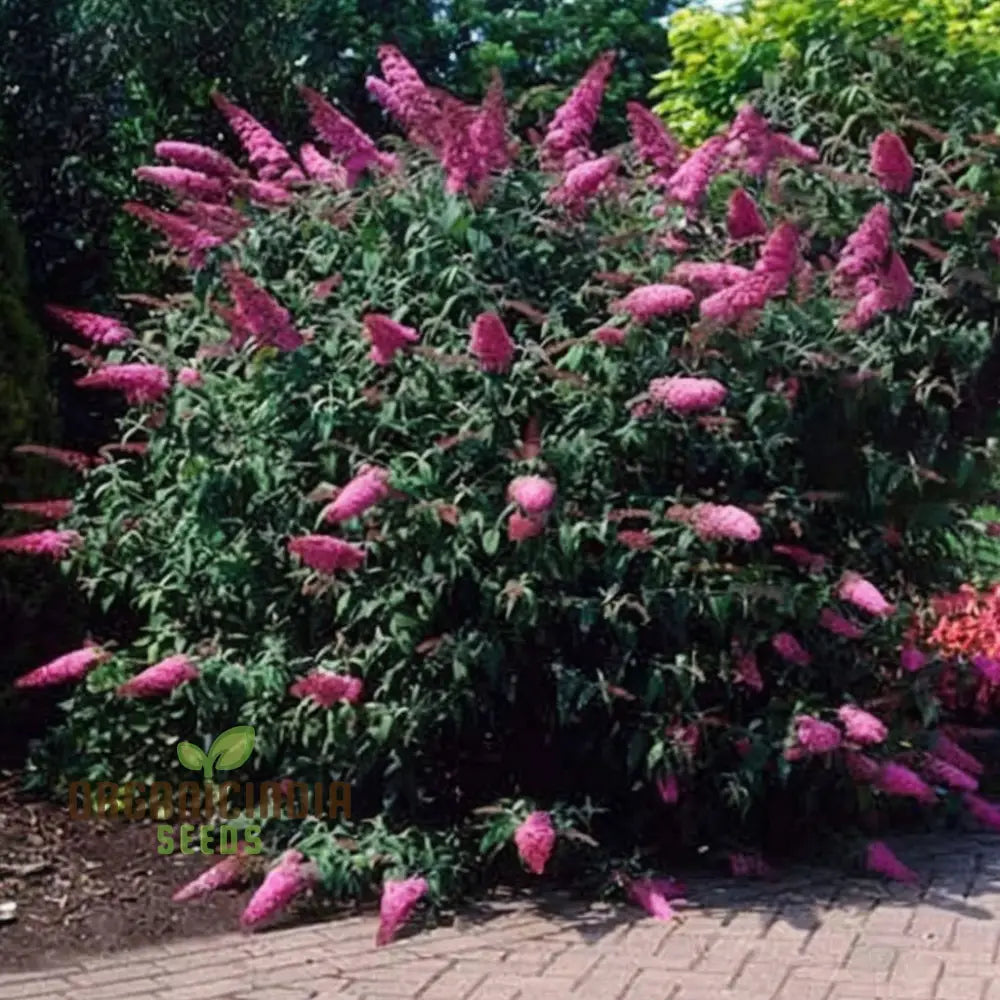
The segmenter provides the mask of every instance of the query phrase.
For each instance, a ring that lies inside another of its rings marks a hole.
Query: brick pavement
[[[559,896],[485,904],[463,912],[452,927],[417,932],[379,950],[372,946],[375,920],[365,917],[263,933],[182,942],[100,958],[83,956],[74,965],[33,973],[0,976],[1,1000],[558,1000],[1000,1000],[1000,974],[996,964],[1000,932],[1000,839],[969,835],[893,841],[903,858],[926,877],[919,888],[885,884],[816,868],[789,871],[778,881],[766,884],[704,878],[689,879],[691,902],[682,922],[665,924],[642,917],[638,910],[577,903]]]

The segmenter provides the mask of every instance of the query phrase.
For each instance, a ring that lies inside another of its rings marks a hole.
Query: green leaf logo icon
[[[243,725],[234,727],[224,732],[217,737],[206,754],[193,744],[188,742],[181,742],[177,747],[178,758],[183,766],[192,770],[202,770],[206,781],[211,781],[214,767],[221,770],[232,770],[238,768],[248,760],[253,750],[255,739],[255,733],[252,726]]]

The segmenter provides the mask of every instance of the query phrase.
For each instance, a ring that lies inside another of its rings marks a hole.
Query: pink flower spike
[[[536,875],[543,874],[545,866],[551,856],[556,840],[556,835],[549,813],[542,811],[534,811],[518,827],[514,834],[514,841],[522,861]]]
[[[182,385],[191,388],[198,387],[203,384],[203,378],[199,370],[189,366],[181,367],[176,380]]]
[[[908,190],[912,182],[914,171],[913,162],[901,138],[893,132],[883,132],[872,142],[871,151],[870,168],[881,186],[885,191],[903,193]]]
[[[842,744],[841,732],[833,724],[825,722],[814,717],[803,715],[796,718],[796,738],[798,747],[808,754],[821,754],[830,752],[839,748]]]
[[[546,523],[544,516],[523,514],[519,511],[513,511],[510,516],[507,523],[507,530],[508,540],[516,543],[536,537],[544,532]]]
[[[670,198],[684,206],[691,212],[697,209],[703,199],[712,179],[720,169],[726,144],[725,136],[713,136],[696,149],[666,181],[666,189]]]
[[[627,337],[626,331],[622,328],[607,326],[602,326],[593,331],[591,335],[597,342],[606,347],[619,347],[625,344]]]
[[[978,790],[979,783],[977,779],[966,773],[960,768],[933,755],[930,755],[924,759],[922,769],[924,776],[930,781],[937,785],[942,785],[951,789],[966,792],[974,792]]]
[[[217,890],[228,888],[242,884],[247,876],[247,859],[244,842],[240,842],[236,853],[228,856],[176,891],[171,898],[173,902],[183,902],[202,898]]]
[[[721,405],[725,401],[728,391],[721,383],[714,379],[693,377],[668,377],[654,379],[649,383],[648,391],[651,398],[661,406],[683,415],[711,410]]]
[[[23,455],[32,455],[52,461],[79,472],[85,471],[89,468],[100,463],[100,459],[85,453],[35,444],[24,444],[16,446],[12,449],[13,453]]]
[[[934,804],[937,800],[933,789],[929,786],[914,772],[905,766],[895,762],[887,762],[882,767],[874,784],[876,788],[888,795],[914,798],[926,804]]]
[[[110,654],[95,646],[87,646],[65,654],[21,676],[14,681],[14,687],[20,689],[30,689],[57,685],[81,680],[94,668],[108,659]]]
[[[311,700],[324,708],[330,708],[342,701],[352,705],[360,701],[363,691],[363,684],[361,680],[350,676],[320,671],[316,671],[295,682],[289,687],[289,693],[294,697]]]
[[[210,203],[224,203],[228,196],[228,184],[217,177],[210,176],[199,171],[177,166],[141,166],[133,172],[138,180],[157,185],[175,194],[178,198]]]
[[[895,609],[884,597],[875,586],[855,573],[846,573],[842,579],[837,592],[838,598],[854,605],[864,611],[876,617],[886,617],[894,613]]]
[[[680,789],[678,780],[674,772],[656,779],[656,787],[661,799],[666,804],[671,805],[675,804],[679,801],[680,793]]]
[[[637,323],[647,323],[658,317],[685,311],[695,303],[695,297],[692,291],[679,285],[663,284],[652,284],[638,287],[621,299],[611,304],[610,311],[614,313],[626,313]]]
[[[228,101],[222,94],[216,92],[211,95],[216,106],[222,113],[248,155],[251,167],[257,174],[261,181],[285,184],[306,179],[282,144],[259,122],[244,110]]]
[[[486,372],[501,373],[509,371],[515,354],[515,345],[500,317],[493,313],[483,313],[476,317],[471,329],[470,352],[479,362],[481,369]]]
[[[728,202],[726,223],[729,236],[734,240],[743,240],[767,234],[767,226],[754,199],[742,188],[737,188],[730,197]]]
[[[854,743],[862,745],[872,745],[884,742],[887,736],[887,728],[879,719],[870,713],[851,704],[845,704],[838,711],[838,717],[843,725],[848,739]]]
[[[510,501],[516,503],[522,512],[529,517],[536,517],[547,513],[551,508],[555,500],[557,490],[555,484],[550,481],[539,476],[524,476],[515,478],[508,486],[507,495]]]
[[[345,191],[348,186],[347,172],[343,167],[333,162],[322,155],[312,143],[305,143],[300,148],[300,160],[305,171],[311,180],[327,185],[337,191]]]
[[[72,550],[82,544],[82,537],[75,531],[45,529],[41,531],[0,538],[0,552],[10,552],[19,554],[44,556],[58,560],[66,558]]]
[[[155,144],[154,151],[158,158],[169,161],[179,167],[209,175],[224,180],[238,176],[240,172],[236,164],[223,154],[203,145],[181,141],[165,140]]]
[[[166,696],[185,683],[196,679],[201,675],[185,654],[176,654],[148,668],[118,687],[117,694],[121,696],[144,698]]]
[[[308,566],[324,574],[330,575],[340,570],[357,570],[365,560],[365,551],[361,547],[331,536],[321,535],[307,535],[290,539],[288,543],[288,551],[299,557]]]
[[[264,881],[254,894],[241,916],[240,923],[244,929],[252,929],[265,922],[285,909],[296,897],[314,886],[317,880],[317,872],[314,865],[303,861],[300,853],[292,851],[283,856],[279,864],[268,873]]]
[[[759,540],[761,533],[761,527],[754,517],[740,508],[732,505],[706,504],[697,504],[692,511],[691,521],[693,530],[702,540],[720,540],[724,539],[751,542]]]
[[[847,749],[844,756],[845,764],[850,775],[854,781],[860,784],[871,784],[877,780],[881,769],[879,762],[857,751]]]
[[[830,608],[823,608],[819,618],[819,625],[828,631],[839,636],[850,639],[862,639],[865,635],[864,629],[837,612]]]
[[[590,136],[597,120],[606,85],[615,60],[615,53],[610,51],[601,54],[591,65],[566,100],[557,110],[547,128],[539,153],[542,170],[557,171],[567,169],[567,159],[572,164],[574,152],[578,157],[588,151]]]
[[[799,247],[801,237],[796,227],[790,223],[786,222],[779,225],[768,237],[761,250],[760,256],[753,269],[755,274],[761,275],[769,281],[769,295],[782,294],[787,291],[789,283],[801,265]]]
[[[963,802],[976,820],[996,831],[1000,831],[1000,806],[990,802],[971,792],[963,794]]]
[[[632,140],[639,154],[640,159],[654,168],[654,178],[665,181],[679,166],[683,151],[678,141],[673,137],[660,117],[637,102],[628,102],[626,106],[627,119]]]
[[[76,381],[77,387],[121,391],[130,405],[137,405],[154,402],[162,398],[170,389],[170,380],[168,372],[159,365],[140,363],[129,363],[125,364],[106,364]]]
[[[782,544],[772,545],[772,551],[776,554],[785,556],[793,561],[797,565],[813,573],[821,572],[825,568],[827,560],[823,555],[814,553],[802,547]]]
[[[200,268],[205,262],[208,251],[225,244],[226,239],[196,224],[191,219],[165,212],[156,210],[135,202],[126,202],[123,206],[124,210],[136,218],[161,232],[174,251],[187,256],[189,264],[192,268]]]
[[[675,266],[668,276],[670,280],[690,288],[699,299],[729,287],[748,277],[752,273],[740,266],[722,262],[682,262]]]
[[[902,863],[890,849],[881,840],[869,843],[866,853],[866,866],[868,870],[885,876],[893,880],[912,884],[919,881],[917,874]]]
[[[980,761],[942,733],[939,733],[931,747],[933,754],[938,758],[951,764],[972,775],[979,777],[984,773],[985,767]]]
[[[918,671],[924,667],[928,661],[927,655],[921,651],[913,647],[906,647],[901,650],[900,659],[900,663],[901,667],[904,671],[912,673]]]
[[[700,317],[705,320],[725,325],[734,324],[764,307],[775,292],[775,280],[770,274],[752,273],[748,277],[733,284],[723,288],[704,299],[700,305]]]
[[[644,909],[653,919],[669,921],[677,916],[669,901],[683,898],[684,888],[673,879],[642,878],[637,880],[629,880],[627,884],[627,893],[631,901]]]
[[[419,341],[419,333],[414,329],[401,324],[384,314],[367,313],[362,318],[364,330],[372,345],[370,357],[378,366],[386,366],[391,363],[397,351]]]
[[[773,877],[774,872],[770,865],[757,853],[732,853],[728,856],[731,872],[734,877],[767,878]]]
[[[772,648],[785,660],[797,666],[804,667],[809,665],[812,661],[812,657],[801,645],[796,638],[789,633],[782,632],[775,635],[771,641]]]
[[[375,942],[376,947],[383,946],[391,942],[401,927],[406,922],[421,899],[427,894],[429,886],[427,882],[422,876],[403,880],[388,880],[384,882],[380,904],[380,920]]]
[[[12,502],[3,504],[3,509],[38,517],[49,520],[58,521],[67,517],[73,510],[74,502],[70,499],[57,499],[42,501]]]
[[[737,656],[735,664],[736,672],[734,679],[735,683],[742,684],[757,692],[762,691],[764,684],[755,653],[751,652],[742,653]]]
[[[235,305],[234,318],[248,336],[252,336],[258,345],[274,347],[282,351],[293,351],[306,342],[293,324],[291,314],[270,294],[235,264],[225,264],[222,270]]]
[[[368,467],[359,472],[353,479],[346,484],[334,500],[321,512],[321,519],[328,523],[338,523],[358,516],[388,497],[389,493],[389,474],[387,470],[374,467]]]
[[[93,313],[53,306],[47,306],[47,312],[86,339],[95,344],[106,346],[116,346],[133,338],[133,332],[120,321],[114,318]]]

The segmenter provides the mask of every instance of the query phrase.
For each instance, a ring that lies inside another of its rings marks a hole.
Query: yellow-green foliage
[[[963,90],[983,81],[996,80],[1000,66],[1000,0],[747,0],[741,14],[725,14],[702,8],[686,8],[674,13],[668,31],[673,60],[671,68],[658,75],[652,96],[661,100],[656,109],[682,138],[692,142],[702,140],[727,119],[749,90],[761,85],[767,72],[783,64],[807,66],[823,56],[824,49],[869,45],[876,40],[893,37],[924,55],[943,88],[954,94],[948,82],[955,80]]]

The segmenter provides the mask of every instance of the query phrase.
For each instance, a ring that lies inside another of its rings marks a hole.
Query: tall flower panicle
[[[884,132],[876,137],[871,146],[870,169],[883,189],[891,192],[904,193],[911,187],[914,171],[913,162],[902,139],[893,132]]]
[[[699,145],[668,179],[666,183],[666,190],[669,197],[692,212],[699,207],[712,180],[720,168],[726,143],[724,136],[716,136]]]
[[[31,689],[58,685],[81,680],[92,670],[109,658],[109,654],[97,646],[85,646],[61,656],[17,678],[14,682],[14,687],[20,689]]]
[[[76,451],[35,444],[24,444],[16,446],[12,449],[13,453],[23,455],[32,455],[52,461],[71,469],[82,472],[99,463],[99,459],[85,453]]]
[[[626,313],[637,323],[647,323],[658,317],[685,311],[693,305],[695,300],[694,295],[690,290],[679,285],[665,284],[651,284],[638,287],[621,299],[613,303],[610,308],[611,313]]]
[[[271,208],[277,208],[291,204],[295,199],[293,193],[287,188],[276,182],[264,181],[249,179],[240,179],[234,183],[234,190],[251,201],[255,205]]]
[[[211,99],[223,115],[248,155],[251,168],[255,171],[260,180],[283,183],[301,182],[306,179],[285,147],[258,121],[243,109],[228,101],[221,93],[214,92]]]
[[[340,702],[355,704],[361,699],[363,691],[363,682],[355,677],[322,671],[316,671],[292,683],[288,692],[294,697],[310,700],[324,708],[330,708]]]
[[[202,231],[229,242],[250,226],[250,219],[231,206],[192,201],[181,203],[178,210],[193,225]]]
[[[220,178],[179,166],[139,166],[134,172],[134,176],[139,180],[160,186],[181,198],[210,203],[224,203],[228,195],[228,184]]]
[[[541,476],[521,476],[512,480],[508,487],[507,494],[510,501],[516,503],[522,512],[529,517],[544,515],[550,510],[555,500],[557,490],[555,484]]]
[[[117,694],[121,696],[144,698],[167,696],[183,684],[197,679],[200,675],[198,670],[185,654],[175,654],[148,668],[118,687]]]
[[[540,150],[540,161],[543,169],[553,171],[566,169],[569,154],[576,153],[579,159],[587,158],[591,133],[596,123],[605,88],[615,60],[615,54],[609,51],[600,55],[588,69],[564,103],[558,108],[546,131]]]
[[[429,886],[423,877],[413,877],[402,880],[386,880],[383,886],[380,904],[380,917],[374,945],[379,947],[389,944],[409,918],[419,902],[427,894]]]
[[[837,596],[841,599],[876,617],[886,617],[892,614],[895,609],[874,585],[855,573],[847,573],[842,579],[838,587]]]
[[[901,797],[911,797],[926,804],[933,804],[936,800],[936,796],[932,788],[914,772],[904,765],[894,762],[887,762],[882,767],[874,783],[875,787],[886,794]]]
[[[842,737],[840,731],[832,724],[811,716],[803,715],[796,718],[796,729],[795,734],[798,747],[807,754],[819,754],[828,753],[839,748],[842,743]]]
[[[245,881],[248,873],[248,857],[245,852],[244,845],[241,841],[235,853],[227,856],[175,892],[171,898],[173,902],[183,902],[202,898],[215,891],[240,885]]]
[[[395,171],[399,165],[396,157],[379,151],[371,138],[316,91],[302,85],[298,91],[310,109],[311,125],[316,133],[330,149],[330,154],[342,163],[347,173],[347,183],[352,187],[363,170],[374,168],[387,173]]]
[[[772,637],[771,646],[781,658],[797,666],[808,666],[812,661],[812,656],[805,650],[794,636],[786,632],[781,632]]]
[[[305,143],[300,148],[300,161],[305,172],[311,180],[324,184],[338,191],[346,190],[348,186],[348,178],[346,168],[322,155],[313,143]]]
[[[627,119],[632,140],[642,161],[653,167],[655,180],[663,184],[680,164],[683,153],[681,145],[672,135],[661,118],[638,102],[628,102],[626,106]]]
[[[313,887],[317,883],[318,873],[314,864],[305,861],[299,851],[288,851],[282,857],[278,865],[269,872],[241,915],[240,922],[243,929],[252,929],[269,920],[284,910],[295,898]]]
[[[854,743],[862,745],[872,745],[884,742],[888,733],[886,726],[877,717],[853,704],[845,704],[838,709],[838,717],[843,725],[848,739]]]
[[[743,187],[734,190],[728,201],[726,223],[728,235],[735,240],[744,240],[759,236],[767,235],[767,226],[755,201]]]
[[[303,336],[296,330],[289,312],[235,264],[226,264],[223,268],[223,273],[234,302],[236,312],[243,327],[252,335],[259,346],[270,346],[282,351],[295,350],[305,342]]]
[[[823,608],[819,617],[819,625],[828,631],[843,638],[854,639],[864,638],[866,632],[859,625],[830,608]]]
[[[370,467],[362,470],[344,486],[337,496],[323,511],[321,515],[322,520],[328,523],[335,523],[357,517],[389,496],[389,471],[380,468]]]
[[[919,881],[918,875],[901,862],[886,844],[880,841],[876,841],[868,844],[866,852],[866,865],[867,869],[896,881],[911,884]]]
[[[486,372],[503,373],[509,371],[515,354],[515,344],[499,316],[493,313],[482,313],[473,321],[469,348],[470,352],[478,361],[481,369]]]
[[[752,273],[743,267],[723,262],[680,262],[668,275],[669,280],[691,289],[699,299],[733,285],[748,277]]]
[[[701,412],[717,408],[724,402],[728,394],[726,387],[716,380],[708,378],[679,376],[653,379],[649,385],[648,391],[651,398],[658,404],[679,414],[687,414]]]
[[[371,344],[370,358],[375,364],[383,367],[389,365],[397,352],[419,341],[419,334],[415,329],[404,325],[383,314],[369,313],[362,317],[363,328]]]
[[[569,169],[562,177],[560,183],[549,191],[547,199],[550,203],[564,205],[570,212],[580,213],[592,199],[613,188],[616,173],[620,164],[620,159],[612,154],[591,160],[587,160]]]
[[[704,540],[731,540],[751,542],[759,540],[761,533],[761,526],[752,515],[738,507],[731,505],[719,505],[707,503],[696,505],[691,513],[691,525],[696,534]]]
[[[155,155],[160,159],[168,161],[176,166],[214,177],[224,181],[240,175],[240,169],[227,156],[209,147],[184,141],[164,140],[157,143],[154,148]]]
[[[118,319],[98,314],[49,305],[47,312],[87,340],[95,344],[106,346],[117,346],[133,338],[133,332]]]
[[[226,240],[212,232],[202,228],[190,220],[173,214],[153,209],[135,202],[126,202],[123,206],[125,211],[152,227],[160,231],[172,248],[179,253],[187,255],[190,266],[197,269],[204,265],[208,251],[223,245]]]
[[[858,227],[848,238],[836,264],[833,274],[834,286],[842,295],[851,293],[860,279],[880,270],[890,251],[890,235],[891,220],[888,206],[880,201],[867,213]]]
[[[514,841],[522,861],[535,874],[542,874],[555,845],[556,835],[549,813],[542,811],[534,811],[518,827],[514,834]]]
[[[763,308],[774,293],[774,279],[769,274],[753,273],[747,277],[714,293],[703,300],[700,305],[701,319],[724,325],[730,325],[742,321],[749,315]]]
[[[957,791],[974,792],[978,790],[979,783],[977,779],[956,766],[931,754],[924,758],[922,764],[922,773],[928,780],[938,785],[942,785]]]
[[[726,152],[730,160],[739,168],[756,177],[763,177],[777,160],[788,159],[803,163],[813,163],[818,159],[818,151],[773,130],[767,119],[750,104],[745,104],[737,113],[726,134]]]
[[[429,146],[440,154],[443,149],[448,124],[432,94],[415,69],[398,48],[391,45],[379,45],[377,55],[385,81],[377,81],[372,78],[366,79],[366,87],[381,104],[387,96],[390,102],[382,105],[400,121],[411,141],[419,145]],[[375,87],[372,83],[382,83],[382,87]]]
[[[288,551],[297,556],[309,567],[321,573],[329,575],[341,570],[357,570],[365,561],[365,550],[361,547],[338,538],[324,535],[306,535],[290,539],[288,543]]]
[[[779,225],[768,237],[761,250],[760,256],[754,267],[754,273],[766,277],[770,283],[770,294],[783,294],[787,289],[789,283],[799,267],[800,259],[799,247],[800,235],[797,229],[793,224],[786,222]]]
[[[510,153],[507,142],[507,112],[502,79],[498,70],[494,68],[487,90],[480,107],[468,130],[469,141],[485,169],[496,171],[504,170],[510,164]]]
[[[52,500],[16,502],[3,503],[3,509],[42,518],[47,520],[58,521],[64,519],[72,512],[74,504],[72,499],[54,499]]]
[[[974,776],[981,776],[984,772],[984,766],[977,758],[970,754],[943,733],[938,733],[931,747],[934,756]]]
[[[644,878],[626,881],[627,893],[630,900],[643,909],[654,919],[669,921],[675,918],[676,914],[671,904],[672,900],[682,899],[685,891],[684,886],[672,879]]]
[[[155,402],[160,399],[170,390],[170,374],[161,366],[143,363],[127,363],[125,364],[107,364],[79,379],[75,383],[78,387],[111,390],[123,392],[128,403],[135,405]]]
[[[966,792],[963,796],[963,802],[976,820],[994,830],[1000,831],[1000,805],[990,802],[971,792]]]
[[[82,542],[81,536],[76,531],[46,529],[41,531],[0,538],[0,552],[9,552],[18,554],[43,556],[58,560],[66,558],[74,548],[78,547]]]

